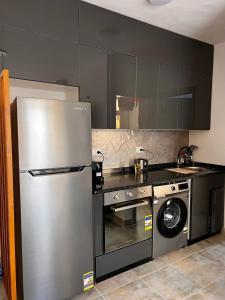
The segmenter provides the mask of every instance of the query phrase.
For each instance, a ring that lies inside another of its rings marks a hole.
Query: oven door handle
[[[139,207],[148,205],[149,203],[149,202],[145,200],[143,201],[142,201],[139,203],[132,205],[128,205],[117,208],[113,207],[111,207],[111,209],[113,212],[117,212],[126,210]]]

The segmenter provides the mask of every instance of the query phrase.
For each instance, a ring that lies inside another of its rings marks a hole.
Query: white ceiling
[[[163,6],[154,6],[149,4],[149,0],[83,0],[96,5],[148,23],[191,37],[213,44],[225,42],[225,0],[174,0],[170,3]]]

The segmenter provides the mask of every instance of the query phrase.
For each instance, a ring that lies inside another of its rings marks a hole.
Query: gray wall
[[[154,153],[154,158],[151,162],[152,164],[174,162],[176,159],[178,151],[181,147],[189,144],[189,133],[184,131],[139,130],[135,131],[129,130],[98,130],[92,129],[92,147],[93,159],[97,159],[100,158],[96,155],[96,151],[99,150],[103,152],[105,157],[104,165],[104,169],[110,168],[125,167],[133,164],[134,159],[140,157],[149,158],[149,153],[135,153],[136,147],[142,147],[151,151]]]

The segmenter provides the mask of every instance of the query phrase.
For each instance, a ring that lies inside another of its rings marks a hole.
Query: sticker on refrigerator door
[[[94,272],[92,271],[90,272],[86,272],[88,273],[83,274],[83,291],[85,292],[91,290],[93,287],[94,289]]]
[[[145,231],[153,229],[152,228],[152,215],[146,215],[145,218]]]

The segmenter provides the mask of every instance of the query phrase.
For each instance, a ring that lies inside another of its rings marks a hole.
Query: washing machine
[[[186,246],[188,238],[189,231],[190,215],[190,198],[191,180],[185,180],[187,181],[171,184],[162,185],[153,187],[153,258],[160,256],[169,252]]]

